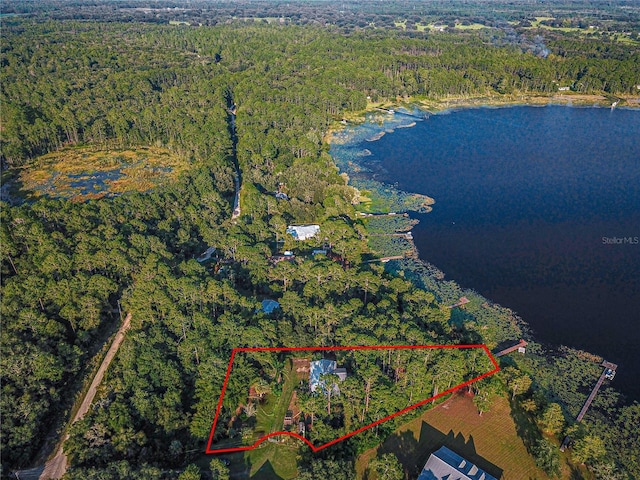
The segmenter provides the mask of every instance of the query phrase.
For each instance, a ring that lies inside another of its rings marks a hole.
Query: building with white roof
[[[294,226],[292,225],[287,227],[286,232],[292,235],[295,239],[300,241],[309,239],[314,237],[320,230],[320,226],[315,224],[310,225],[302,225]]]

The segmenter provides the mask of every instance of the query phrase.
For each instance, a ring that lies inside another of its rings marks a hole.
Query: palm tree
[[[262,400],[264,396],[272,392],[271,387],[269,383],[268,383],[263,379],[259,379],[253,386],[254,389],[259,398]]]
[[[253,403],[249,403],[243,407],[243,410],[248,419],[249,418],[253,417],[256,413],[256,408],[254,404]]]

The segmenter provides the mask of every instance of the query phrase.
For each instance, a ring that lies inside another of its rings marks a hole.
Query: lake
[[[640,111],[625,109],[519,106],[502,108],[468,108],[436,114],[410,128],[396,129],[374,141],[361,142],[360,148],[367,148],[365,162],[374,178],[408,191],[430,195],[436,202],[431,213],[415,215],[421,222],[414,230],[415,243],[422,258],[438,267],[448,277],[517,312],[532,328],[537,340],[550,344],[563,344],[595,353],[620,366],[614,384],[631,398],[640,399],[640,312]]]

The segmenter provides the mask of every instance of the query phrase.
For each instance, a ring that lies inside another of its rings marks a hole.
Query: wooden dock
[[[466,296],[465,298],[464,296],[460,298],[459,301],[454,304],[448,306],[449,309],[454,309],[452,308],[460,307],[470,302],[470,301]]]
[[[413,240],[413,236],[411,231],[407,232],[393,233],[373,233],[369,234],[370,236],[385,237],[399,237],[404,238],[408,240]]]
[[[601,365],[603,367],[603,371],[593,389],[576,418],[576,422],[581,422],[590,407],[605,379],[613,379],[617,368],[617,365],[607,361],[603,361]],[[564,439],[559,450],[563,453],[568,447],[571,441],[570,435],[567,435]]]
[[[405,258],[405,256],[390,256],[388,257],[384,257],[378,260],[381,261],[379,262],[386,263],[392,260],[400,260]]]
[[[372,263],[377,262],[386,263],[392,260],[399,260],[407,258],[406,256],[400,255],[396,255],[398,256],[393,256],[383,257],[375,259],[367,260],[361,263]]]
[[[522,339],[515,345],[502,350],[494,355],[496,357],[500,357],[507,354],[512,352],[520,348],[525,348],[527,344],[529,343]]]
[[[358,217],[359,216],[366,217],[380,217],[395,216],[408,217],[409,215],[408,213],[404,212],[396,213],[398,212],[380,213],[371,213],[357,212]]]
[[[605,361],[600,365],[604,367],[603,371],[601,375],[588,398],[587,399],[576,419],[577,423],[581,421],[588,410],[591,404],[595,398],[602,384],[607,377],[609,370],[615,372],[618,365]]]

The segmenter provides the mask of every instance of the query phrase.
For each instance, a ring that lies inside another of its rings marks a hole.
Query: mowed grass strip
[[[358,478],[363,478],[368,464],[375,456],[391,452],[397,456],[409,478],[417,478],[430,454],[441,446],[445,445],[493,475],[504,480],[547,479],[547,475],[535,465],[535,460],[528,452],[522,440],[516,433],[516,427],[508,400],[501,397],[495,400],[489,411],[479,416],[470,396],[462,394],[454,394],[449,400],[400,427],[395,433],[379,446],[365,452],[357,458],[356,469]]]
[[[277,436],[262,443],[254,449],[247,452],[245,457],[250,466],[250,477],[258,479],[264,479],[276,478],[289,479],[297,477],[297,468],[296,453],[303,444],[299,440],[284,436]],[[282,373],[284,382],[281,395],[269,394],[266,408],[258,408],[258,426],[260,431],[258,436],[284,430],[284,418],[297,382],[297,375],[293,371],[292,362],[288,360]]]

